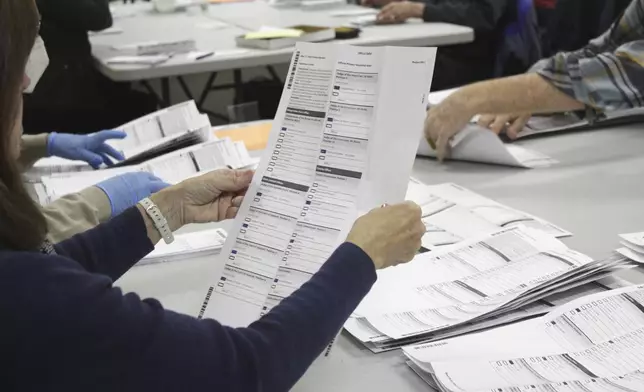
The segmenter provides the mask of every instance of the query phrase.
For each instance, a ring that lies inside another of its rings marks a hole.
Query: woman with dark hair
[[[164,310],[157,301],[123,293],[111,284],[152,249],[154,243],[185,224],[230,219],[236,214],[253,174],[249,171],[219,170],[155,193],[141,205],[130,208],[107,222],[54,246],[45,241],[47,226],[40,211],[24,190],[17,163],[20,152],[21,92],[30,82],[24,76],[26,61],[37,33],[38,17],[33,0],[1,0],[0,8],[0,312],[2,319],[0,326],[0,391],[81,391],[201,390],[214,391],[286,391],[292,386],[335,335],[376,279],[375,269],[412,259],[420,244],[424,230],[418,205],[407,203],[375,209],[356,221],[344,244],[340,245],[311,280],[248,328],[226,328],[214,320],[201,320]]]

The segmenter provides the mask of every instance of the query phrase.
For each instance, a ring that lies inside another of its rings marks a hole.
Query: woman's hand
[[[241,204],[244,194],[251,182],[254,172],[250,170],[242,170],[223,169],[212,171],[203,175],[186,180],[176,185],[167,188],[151,196],[151,200],[157,205],[168,222],[170,229],[174,231],[187,224],[213,222],[234,218]],[[150,238],[154,242],[160,238],[153,225],[153,229]],[[140,208],[142,213],[148,222],[147,214]]]
[[[369,255],[377,270],[412,260],[421,246],[421,239],[425,232],[425,227],[421,220],[421,208],[413,202],[407,202],[399,204],[374,209],[356,221],[347,238],[347,242],[350,242],[358,246]]]
[[[531,117],[531,113],[525,113],[521,114],[491,114],[481,115],[478,121],[478,125],[489,129],[498,135],[505,132],[509,139],[514,140],[523,129],[526,124]]]

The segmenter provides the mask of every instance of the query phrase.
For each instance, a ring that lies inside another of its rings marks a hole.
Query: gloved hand
[[[116,216],[128,208],[133,206],[141,200],[163,189],[170,185],[157,177],[147,172],[135,172],[131,173],[126,173],[109,179],[95,185],[102,190],[107,196],[110,202],[111,210],[111,217]]]
[[[109,139],[122,139],[126,137],[126,133],[118,130],[106,130],[87,135],[61,134],[53,132],[48,136],[47,151],[47,156],[56,156],[72,160],[81,160],[86,162],[96,169],[103,163],[109,166],[113,164],[111,157],[117,160],[123,160],[125,156],[104,142]]]

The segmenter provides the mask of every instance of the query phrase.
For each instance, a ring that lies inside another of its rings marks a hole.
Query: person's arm
[[[73,194],[66,195],[43,207],[42,211],[47,221],[48,227],[48,239],[55,244],[70,238],[75,235],[93,228],[99,224],[108,220],[111,216],[111,209],[110,202],[105,192],[96,187],[90,187]]]
[[[83,266],[89,272],[106,275],[115,280],[128,270],[137,262],[154,249],[154,245],[148,236],[144,219],[138,208],[132,207],[108,221],[59,243],[55,247],[57,253],[72,259]]]
[[[467,26],[479,31],[491,31],[496,29],[498,23],[504,13],[509,0],[452,0],[448,1],[442,0],[418,0],[425,5],[421,16],[425,22],[439,22],[450,23]]]
[[[49,389],[64,385],[75,388],[100,384],[107,390],[193,390],[216,391],[288,391],[326,347],[376,280],[374,265],[368,255],[354,244],[342,244],[310,281],[260,319],[245,328],[225,327],[213,319],[199,320],[192,317],[164,310],[156,300],[142,300],[135,294],[124,295],[104,276],[88,274],[68,258],[37,255],[38,260],[17,259],[2,270],[7,282],[1,290],[13,294],[5,300],[13,310],[6,340],[16,345],[16,362],[28,375],[36,369],[45,369],[49,377],[23,377],[20,381],[25,390],[46,382]],[[135,246],[141,238],[133,238],[117,252],[111,252],[112,257],[128,257],[127,246]],[[133,229],[124,227],[123,237],[137,236]],[[13,325],[23,325],[14,332]]]
[[[72,30],[99,31],[111,27],[113,22],[108,0],[36,0],[41,17],[49,22],[54,22],[62,27]]]
[[[45,133],[46,134],[32,135],[22,135],[21,140],[21,149],[19,163],[22,170],[27,170],[33,166],[36,161],[47,156],[47,142],[49,134]]]
[[[475,114],[488,113],[517,113],[528,112],[535,113],[558,112],[583,109],[585,104],[567,95],[555,87],[541,76],[537,74],[524,74],[510,77],[476,83],[462,88],[451,95],[441,104],[450,107],[458,107],[465,117],[472,118]]]

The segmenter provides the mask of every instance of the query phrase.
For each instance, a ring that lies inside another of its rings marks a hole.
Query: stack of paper
[[[243,142],[233,142],[229,138],[215,140],[195,146],[188,147],[138,165],[93,171],[58,173],[47,176],[43,176],[35,187],[40,203],[45,205],[67,194],[76,192],[100,182],[124,173],[143,171],[149,172],[169,183],[177,183],[193,176],[217,169],[229,167],[236,169],[243,168],[253,164],[253,162],[245,148]]]
[[[494,201],[471,191],[456,184],[451,183],[429,186],[413,180],[409,183],[406,199],[414,201],[422,207],[422,215],[427,231],[422,240],[423,246],[428,249],[433,249],[456,244],[468,238],[497,231],[501,228],[514,227],[520,225],[540,230],[559,238],[572,235],[567,231],[542,219]]]
[[[221,250],[226,239],[227,235],[225,230],[220,228],[190,233],[175,235],[175,241],[170,244],[159,242],[153,251],[135,265],[138,266],[191,259],[199,257],[205,257],[216,256]]]
[[[211,127],[209,119],[207,115],[200,114],[194,101],[187,101],[155,112],[116,128],[123,131],[127,134],[125,139],[108,141],[106,142],[124,154],[126,160],[115,165],[116,167],[138,164],[156,157],[193,145],[209,140]],[[30,171],[30,178],[46,175],[69,172],[90,171],[91,167],[82,161],[70,161],[59,158],[53,157],[39,160]]]
[[[435,55],[434,48],[372,47],[367,48],[344,45],[319,45],[298,43],[290,66],[287,81],[270,136],[268,146],[222,252],[224,258],[208,292],[200,316],[213,318],[230,326],[246,326],[263,315],[311,278],[339,244],[343,242],[355,219],[362,213],[382,204],[403,201],[418,139],[415,130],[422,125],[424,114],[424,94],[431,78]],[[401,130],[394,135],[389,131],[394,128]]]
[[[620,244],[623,246],[616,250],[616,252],[629,259],[640,264],[644,264],[644,232],[640,232],[636,233],[620,234]]]
[[[505,322],[523,318],[530,309],[516,313],[523,307],[549,295],[600,279],[621,269],[633,267],[625,258],[596,261],[567,247],[557,239],[543,232],[523,227],[514,227],[481,237],[467,240],[449,249],[421,254],[410,263],[381,271],[376,285],[356,310],[352,319],[344,328],[373,350],[381,350],[415,342],[442,339],[464,328],[470,328],[473,323],[486,322],[492,317],[500,317]]]
[[[404,352],[413,363],[414,370],[434,388],[446,392],[458,391],[539,392],[627,392],[644,391],[644,286],[640,285],[595,294],[574,300],[542,317],[500,328],[434,343],[405,347]]]
[[[507,166],[526,168],[538,168],[550,166],[558,162],[554,159],[539,152],[514,144],[506,144],[495,134],[489,130],[474,124],[470,124],[454,137],[450,143],[451,147],[449,159],[456,160],[477,162]],[[435,151],[430,147],[423,133],[417,154],[423,156],[436,157]]]

